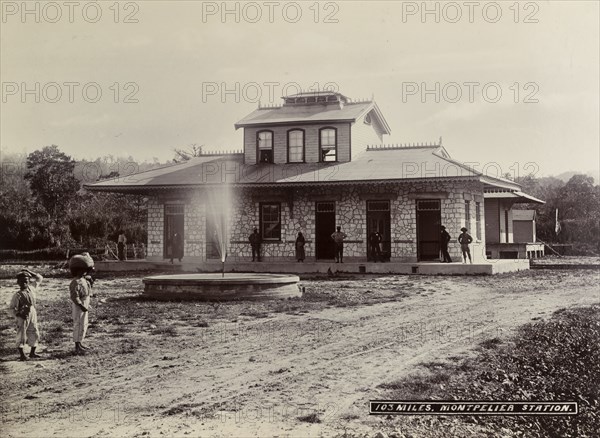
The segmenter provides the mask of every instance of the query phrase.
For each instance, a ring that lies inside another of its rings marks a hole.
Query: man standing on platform
[[[331,237],[333,239],[335,246],[335,253],[336,263],[343,263],[343,244],[344,240],[347,236],[345,233],[341,232],[341,226],[337,226],[337,231],[332,234]]]
[[[451,263],[452,261],[448,251],[448,245],[451,239],[450,235],[446,230],[445,226],[441,225],[440,246],[444,263]]]
[[[260,250],[261,242],[261,238],[257,228],[256,229],[255,227],[253,232],[249,237],[249,241],[251,245],[252,253],[252,261],[261,261]]]
[[[381,234],[377,231],[378,232],[373,231],[369,236],[369,244],[370,248],[371,258],[374,262],[382,261],[380,244],[382,239]]]

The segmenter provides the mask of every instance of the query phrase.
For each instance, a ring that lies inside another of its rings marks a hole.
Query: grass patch
[[[177,336],[178,334],[177,330],[175,327],[171,326],[159,326],[159,327],[152,329],[151,334],[156,335],[173,336]]]
[[[578,401],[580,413],[576,416],[468,417],[438,417],[437,427],[451,426],[454,432],[465,435],[475,422],[490,436],[565,437],[594,437],[600,428],[600,312],[600,305],[582,308],[557,311],[548,321],[537,321],[521,327],[512,341],[505,344],[496,338],[483,342],[477,357],[467,359],[455,364],[424,364],[429,372],[379,386],[389,390],[389,399],[417,400],[421,399],[519,401]],[[405,430],[420,434],[432,432],[424,429],[424,420],[419,418],[400,419]],[[521,434],[505,435],[507,431],[517,431]]]
[[[485,349],[490,350],[497,348],[502,342],[499,338],[494,338],[483,341],[479,344],[481,348]]]
[[[141,346],[141,342],[137,339],[123,339],[120,344],[119,347],[117,354],[131,354],[137,352],[138,350]]]

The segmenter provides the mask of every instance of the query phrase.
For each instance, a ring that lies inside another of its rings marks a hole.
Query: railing
[[[552,246],[549,246],[551,245],[547,243],[538,239],[539,243],[541,243],[545,245],[545,248],[547,248],[551,250],[554,254],[560,257],[562,257],[562,254],[561,254],[552,248]]]
[[[31,250],[16,250],[12,249],[0,250],[0,261],[5,262],[16,262],[55,261],[68,260],[71,256],[87,252],[96,260],[117,260],[118,249],[116,242],[109,242],[103,247],[78,247],[64,248],[56,247]],[[142,243],[131,243],[126,245],[126,259],[144,259],[146,256],[146,246]]]

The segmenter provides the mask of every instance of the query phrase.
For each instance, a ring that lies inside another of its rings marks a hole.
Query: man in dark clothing
[[[442,225],[441,227],[440,246],[443,258],[443,262],[446,263],[451,263],[452,261],[448,251],[448,244],[451,239],[450,235],[446,230],[445,226]]]
[[[337,231],[332,234],[331,237],[333,239],[335,246],[335,253],[336,263],[343,263],[343,247],[344,239],[348,236],[341,231],[341,226],[337,226]]]
[[[255,259],[260,262],[261,261],[260,256],[260,254],[261,238],[257,228],[255,228],[253,232],[249,237],[249,241],[251,245],[252,253],[252,261],[255,261]]]
[[[181,264],[183,253],[183,240],[181,234],[175,231],[172,238],[171,249],[171,263],[173,263],[173,258],[177,258]]]
[[[378,231],[376,232],[372,232],[369,236],[369,242],[371,258],[374,262],[382,261],[381,256],[381,251],[380,244],[382,239],[381,235]]]

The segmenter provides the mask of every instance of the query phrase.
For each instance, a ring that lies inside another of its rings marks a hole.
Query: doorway
[[[417,257],[418,261],[439,261],[440,255],[440,246],[439,242],[440,238],[441,214],[441,204],[440,200],[417,200]]]
[[[369,244],[369,237],[372,232],[379,232],[382,236],[380,245],[382,258],[385,260],[389,260],[391,256],[391,232],[390,209],[390,201],[367,201],[367,233],[366,240],[367,244],[366,248],[367,254],[367,260],[371,259]]]
[[[335,210],[335,202],[316,202],[315,244],[316,259],[334,259],[335,253],[334,244],[331,235],[335,230],[336,223]]]
[[[221,259],[219,242],[218,229],[214,215],[208,214],[206,217],[206,258],[209,259]]]
[[[184,243],[184,204],[168,204],[164,206],[164,240],[165,244],[163,248],[163,254],[164,258],[170,258],[173,250],[174,238],[175,233],[178,233],[180,237],[179,242]],[[183,248],[181,248],[182,252]]]

